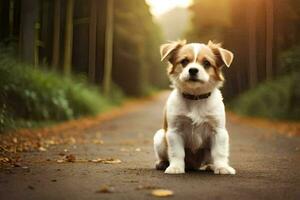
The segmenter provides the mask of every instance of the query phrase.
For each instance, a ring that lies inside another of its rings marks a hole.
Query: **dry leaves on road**
[[[156,190],[152,190],[151,194],[156,197],[167,197],[175,195],[173,194],[175,193],[171,190],[163,189],[154,189]]]
[[[95,191],[98,193],[113,193],[115,191],[113,187],[106,185],[101,185],[99,189],[100,190]]]
[[[91,141],[95,144],[104,144],[104,141],[100,139],[94,139]]]
[[[63,159],[59,159],[55,161],[58,163],[71,162],[75,162],[76,160],[76,156],[72,154],[67,154],[69,155],[65,155]]]
[[[91,160],[89,161],[96,163],[113,164],[118,164],[122,162],[120,159],[109,158],[101,159],[103,158],[100,158]]]
[[[91,160],[85,159],[77,159],[75,155],[73,154],[63,155],[65,154],[61,154],[59,155],[64,156],[63,159],[59,159],[55,161],[58,163],[60,163],[73,162],[71,163],[78,162],[90,162],[95,163],[112,164],[118,164],[122,162],[120,159],[110,158],[105,158],[89,159]]]

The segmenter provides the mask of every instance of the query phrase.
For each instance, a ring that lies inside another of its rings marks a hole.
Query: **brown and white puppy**
[[[224,66],[230,67],[233,59],[233,53],[210,41],[206,44],[198,43],[194,43],[186,44],[186,41],[178,41],[162,45],[160,50],[162,60],[168,60],[169,64],[168,71],[168,75],[174,87],[174,88],[167,101],[164,114],[164,127],[156,132],[154,139],[154,149],[157,160],[156,169],[165,170],[165,173],[173,174],[184,173],[186,168],[199,169],[204,169],[208,167],[213,170],[215,174],[235,174],[235,170],[228,164],[229,150],[229,140],[228,133],[225,126],[225,110],[221,93],[219,89],[222,86],[224,79],[220,69]]]

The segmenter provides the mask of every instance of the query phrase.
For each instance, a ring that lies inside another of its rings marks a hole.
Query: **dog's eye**
[[[184,67],[189,64],[189,60],[186,58],[182,60],[181,59],[180,64]]]
[[[203,63],[204,68],[208,68],[212,65],[211,64],[208,60],[204,60]]]

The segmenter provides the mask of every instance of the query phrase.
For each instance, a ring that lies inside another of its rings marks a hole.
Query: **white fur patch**
[[[203,44],[195,43],[193,43],[191,44],[194,52],[194,61],[192,62],[197,62],[197,58],[202,48],[206,46]]]

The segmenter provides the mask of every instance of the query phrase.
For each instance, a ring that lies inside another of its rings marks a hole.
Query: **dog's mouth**
[[[191,77],[186,81],[191,82],[195,82],[202,83],[206,83],[204,81],[194,77]]]

